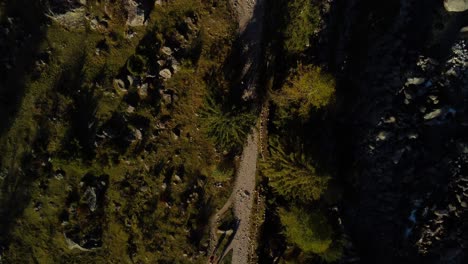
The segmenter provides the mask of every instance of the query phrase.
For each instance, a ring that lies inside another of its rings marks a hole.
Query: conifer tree
[[[278,139],[270,139],[270,157],[265,161],[261,163],[262,170],[263,174],[269,178],[269,183],[274,189],[278,193],[288,199],[306,203],[311,201],[318,200],[327,188],[330,176],[318,175],[316,170],[307,158],[302,150],[298,150],[294,152],[287,153],[281,144]]]

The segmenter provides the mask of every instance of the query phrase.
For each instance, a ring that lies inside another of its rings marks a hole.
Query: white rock
[[[127,75],[127,79],[129,83],[130,87],[131,86],[133,85],[134,79],[131,75]]]
[[[378,133],[376,137],[376,141],[383,141],[387,139],[389,135],[389,133],[385,131],[382,131]]]
[[[413,132],[414,133],[410,133],[407,135],[408,139],[416,139],[420,136],[418,134]]]
[[[173,53],[171,48],[167,47],[162,47],[161,52],[166,55],[169,56],[173,55],[171,54]]]
[[[127,0],[125,6],[127,13],[128,18],[127,19],[127,25],[134,27],[141,26],[145,25],[145,17],[143,7],[137,2],[133,0]]]
[[[396,122],[396,118],[394,116],[390,116],[390,117],[384,120],[384,123],[389,124],[394,123]]]
[[[131,106],[128,106],[127,110],[125,111],[128,113],[133,113],[135,111],[135,107]]]
[[[81,251],[89,251],[91,250],[82,247],[78,244],[72,240],[67,237],[65,233],[63,233],[65,240],[67,247],[68,245],[69,250],[77,249]]]
[[[122,91],[126,91],[128,89],[126,89],[124,81],[119,79],[115,79],[113,80],[114,88]]]
[[[433,104],[438,104],[439,102],[439,100],[437,96],[435,95],[429,95],[429,99],[431,100]]]
[[[134,128],[133,130],[133,134],[135,138],[136,141],[138,141],[142,140],[143,136],[141,131],[138,129]]]
[[[51,18],[59,24],[67,28],[74,29],[82,29],[85,27],[86,23],[86,9],[83,7],[79,7],[81,8],[76,8],[69,11],[63,14],[56,15],[52,16],[48,16]]]
[[[429,120],[439,117],[442,113],[443,112],[442,109],[437,109],[425,115],[424,118],[425,120]]]
[[[174,175],[174,182],[180,183],[181,181],[182,183],[182,180],[180,176],[176,175]]]
[[[162,78],[166,80],[171,78],[172,76],[172,74],[170,70],[168,69],[164,69],[160,71],[159,74]]]
[[[146,83],[138,87],[137,91],[140,98],[143,99],[147,97],[148,95],[148,84]]]
[[[408,78],[405,84],[405,86],[412,85],[419,85],[425,82],[425,78]]]
[[[447,11],[452,12],[462,12],[468,10],[468,0],[444,0],[444,6]]]

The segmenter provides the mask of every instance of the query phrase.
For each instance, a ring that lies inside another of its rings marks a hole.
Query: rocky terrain
[[[339,136],[348,147],[341,158],[344,165],[342,178],[354,187],[346,191],[346,197],[343,203],[344,226],[354,242],[360,261],[366,263],[462,263],[466,261],[466,239],[468,232],[464,223],[466,216],[466,158],[466,128],[468,82],[466,38],[462,28],[468,24],[465,1],[429,1],[393,1],[381,9],[372,5],[362,8],[365,1],[349,1],[331,12],[354,14],[346,18],[345,25],[337,25],[345,44],[338,44],[333,56],[341,68],[343,96],[341,103],[343,111],[339,127],[352,127],[351,131]],[[384,19],[380,22],[368,22],[379,13]],[[349,260],[357,261],[350,255]]]

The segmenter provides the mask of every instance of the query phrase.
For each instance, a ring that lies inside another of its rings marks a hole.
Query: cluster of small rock
[[[422,212],[422,216],[425,221],[421,224],[419,238],[416,243],[419,252],[425,255],[432,254],[436,252],[440,255],[442,259],[453,261],[463,259],[465,253],[468,249],[468,244],[465,238],[468,233],[465,221],[468,216],[468,151],[467,145],[463,145],[460,155],[460,157],[450,162],[452,174],[447,189],[447,195],[443,201],[425,207]]]

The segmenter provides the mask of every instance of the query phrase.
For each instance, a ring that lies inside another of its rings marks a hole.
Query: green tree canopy
[[[285,235],[289,241],[297,246],[303,251],[307,253],[321,254],[327,251],[332,244],[332,238],[333,232],[331,227],[328,223],[326,218],[321,213],[309,213],[306,211],[298,208],[294,208],[290,211],[280,209],[279,214],[281,221],[285,228]]]
[[[336,239],[332,228],[324,215],[318,212],[310,213],[302,209],[294,207],[290,212],[284,209],[279,209],[279,215],[284,228],[284,233],[290,243],[294,244],[305,253],[306,256],[312,254],[318,255],[322,259],[327,262],[333,262],[338,260],[342,257],[343,247],[343,238]]]
[[[311,37],[318,26],[320,21],[320,12],[318,6],[313,4],[311,0],[292,0],[288,2],[287,23],[284,33],[285,40],[284,45],[285,50],[289,53],[299,53],[305,50],[309,46],[309,42]]]
[[[263,174],[269,178],[269,183],[274,189],[278,193],[288,199],[306,203],[311,201],[318,200],[327,188],[330,177],[328,176],[318,175],[315,169],[308,160],[302,150],[295,152],[287,153],[277,139],[271,139],[270,146],[270,152],[271,156],[265,161],[261,163],[262,170]]]
[[[329,104],[333,99],[335,92],[335,81],[332,75],[323,72],[320,67],[312,66],[302,66],[301,64],[296,72],[289,77],[286,83],[280,91],[273,96],[273,100],[283,112],[283,118],[298,116],[304,119],[308,119],[311,109],[319,109]]]

